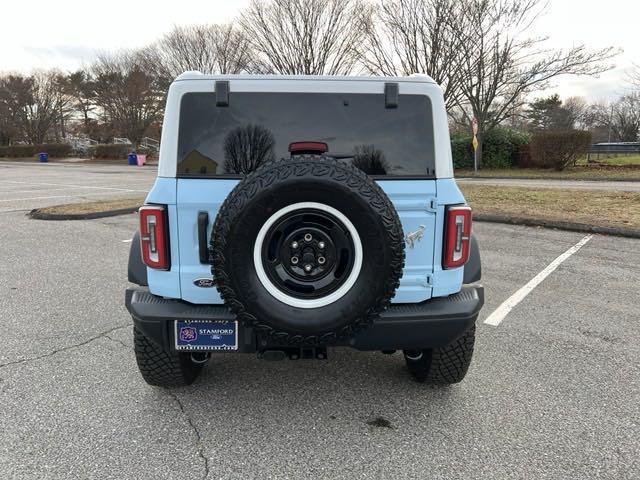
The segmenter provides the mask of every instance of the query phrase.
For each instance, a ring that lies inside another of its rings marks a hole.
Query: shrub
[[[535,166],[532,160],[531,151],[531,144],[525,144],[520,147],[518,154],[518,159],[516,165],[520,168],[531,168],[535,167]]]
[[[531,141],[529,135],[512,129],[504,128],[495,128],[485,134],[483,149],[482,166],[486,168],[510,168],[518,165],[519,155],[522,146],[527,144]]]
[[[34,156],[39,152],[36,145],[11,145],[9,146],[1,147],[2,155],[4,157],[12,157],[16,158],[23,157],[30,157]]]
[[[92,158],[107,159],[126,159],[128,154],[132,149],[132,145],[120,144],[98,144],[89,147],[89,154]]]
[[[484,138],[482,166],[486,168],[510,168],[519,165],[522,148],[528,144],[530,140],[529,135],[515,130],[504,128],[495,128],[487,133]],[[456,135],[452,137],[451,143],[454,168],[473,168],[474,156],[473,158],[472,135]]]
[[[473,159],[472,136],[464,136],[458,135],[451,138],[451,145],[454,169],[469,168],[473,168]]]
[[[38,146],[39,151],[35,153],[45,152],[48,153],[50,157],[61,158],[68,157],[72,150],[71,145],[67,144],[45,144]]]
[[[45,152],[49,154],[50,157],[57,157],[59,158],[68,156],[71,152],[72,148],[70,144],[41,144],[37,145],[20,145],[0,146],[0,157],[16,158],[33,157],[37,155],[41,152]]]
[[[588,153],[592,140],[592,136],[590,132],[577,130],[565,129],[558,129],[560,130],[547,131],[536,133],[533,137],[531,144],[531,150],[532,160],[535,166],[542,168],[553,168],[560,171],[569,166],[575,165],[578,159]]]

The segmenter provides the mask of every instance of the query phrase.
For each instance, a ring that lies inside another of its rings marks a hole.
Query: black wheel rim
[[[283,216],[267,231],[262,246],[262,260],[264,269],[268,277],[275,287],[290,296],[301,299],[317,299],[327,296],[344,284],[353,268],[355,257],[355,252],[353,240],[346,226],[330,213],[314,209],[299,209]]]

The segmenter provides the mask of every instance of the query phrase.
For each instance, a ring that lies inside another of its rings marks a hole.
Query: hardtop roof
[[[187,71],[178,76],[175,81],[196,80],[227,80],[231,81],[236,80],[292,80],[337,81],[357,81],[390,82],[436,83],[432,78],[424,74],[415,74],[408,76],[395,77],[387,76],[344,76],[322,75],[277,75],[271,74],[267,75],[233,74],[204,74],[198,71]]]

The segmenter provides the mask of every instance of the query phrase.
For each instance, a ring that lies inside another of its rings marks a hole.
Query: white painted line
[[[122,240],[122,243],[131,243],[132,241],[132,239],[127,239],[129,240]]]
[[[149,191],[147,190],[127,189],[123,188],[111,187],[97,186],[85,185],[69,184],[47,183],[26,182],[16,181],[10,181],[0,181],[0,183],[19,184],[35,185],[48,186],[55,186],[77,188],[95,189],[108,190],[123,191],[130,192],[141,192],[146,193]]]
[[[5,213],[22,212],[28,212],[32,209],[0,209],[0,213]]]
[[[70,198],[83,199],[90,196],[107,196],[116,195],[122,192],[117,191],[113,191],[111,192],[103,192],[85,193],[81,193],[74,195],[64,195],[48,196],[30,197],[26,198],[4,199],[0,199],[0,202],[13,202],[33,200],[51,199],[60,198]],[[133,190],[128,192],[134,192]]]
[[[544,269],[533,278],[498,307],[483,323],[494,326],[498,326],[512,309],[516,306],[532,291],[560,265],[571,256],[581,249],[594,236],[590,234],[581,239],[578,243],[559,256]]]
[[[0,191],[0,195],[13,194],[19,194],[42,193],[46,193],[56,191],[66,191],[71,187],[65,187],[63,188],[55,188],[49,189],[49,188],[37,190],[32,189],[30,190],[4,190]],[[81,188],[80,186],[76,188]]]

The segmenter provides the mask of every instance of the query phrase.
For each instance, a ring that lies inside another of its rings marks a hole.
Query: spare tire
[[[401,223],[393,205],[380,187],[363,172],[345,163],[321,156],[298,156],[292,159],[268,163],[240,181],[221,206],[214,224],[211,239],[211,260],[216,286],[224,301],[241,322],[267,333],[280,344],[326,344],[347,336],[375,320],[388,305],[398,287],[404,264],[404,241]]]

